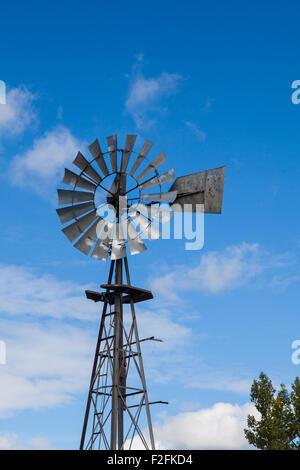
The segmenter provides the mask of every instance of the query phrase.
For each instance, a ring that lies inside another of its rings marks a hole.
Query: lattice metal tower
[[[160,224],[169,222],[174,211],[200,211],[207,213],[221,213],[225,174],[225,166],[177,178],[167,193],[162,191],[161,186],[174,180],[174,169],[159,175],[157,168],[167,160],[163,151],[148,164],[147,155],[153,144],[147,140],[138,154],[133,151],[136,136],[127,134],[125,148],[118,148],[117,135],[107,137],[108,152],[102,152],[98,139],[88,147],[94,159],[88,161],[79,151],[73,163],[81,171],[77,174],[65,168],[64,183],[73,189],[58,189],[59,204],[65,206],[56,210],[64,227],[62,230],[74,246],[85,254],[104,261],[111,257],[110,269],[107,284],[103,284],[101,292],[85,291],[88,299],[103,303],[103,307],[91,378],[81,440],[80,449],[101,449],[122,450],[134,448],[155,449],[150,410],[150,405],[163,401],[149,402],[140,343],[147,340],[156,341],[154,337],[140,339],[136,320],[135,303],[153,299],[152,292],[131,285],[127,256],[127,245],[132,256],[146,250],[142,237],[154,240],[161,236]],[[132,153],[137,155],[131,169],[127,171]],[[154,187],[159,187],[159,192],[152,192]],[[141,165],[142,172],[135,175]],[[169,206],[162,209],[162,203]]]

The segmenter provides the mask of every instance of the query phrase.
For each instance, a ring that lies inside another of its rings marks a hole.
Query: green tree
[[[274,388],[271,380],[262,371],[258,380],[254,380],[251,389],[251,399],[260,415],[260,420],[256,419],[253,415],[248,415],[247,423],[248,428],[244,430],[248,442],[259,449],[270,450],[300,450],[300,381],[297,376],[291,387],[291,393],[288,392],[285,385],[281,384],[278,393]]]

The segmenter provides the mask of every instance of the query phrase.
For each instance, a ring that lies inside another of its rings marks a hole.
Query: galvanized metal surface
[[[97,230],[97,225],[98,223],[102,224],[103,219],[99,220],[97,219],[87,231],[82,236],[75,244],[74,247],[81,251],[85,254],[88,255],[92,248],[96,240],[98,235]]]
[[[164,183],[172,182],[174,179],[174,169],[171,169],[163,174],[141,184],[140,185],[140,189],[142,190],[159,185],[166,184]]]
[[[105,261],[107,260],[108,254],[110,247],[110,240],[113,228],[113,223],[108,221],[103,223],[102,231],[101,232],[91,256],[94,258]]]
[[[123,224],[125,233],[127,237],[129,248],[131,255],[139,254],[147,249],[145,245],[142,241],[132,222],[128,219],[124,219]]]
[[[134,175],[137,170],[148,153],[152,147],[154,145],[148,140],[146,140],[131,170],[129,174],[132,176]]]
[[[113,238],[112,242],[111,259],[113,260],[117,260],[125,257],[126,253],[125,240],[122,228],[122,224],[119,222],[115,222],[114,225]]]
[[[135,206],[136,210],[145,215],[150,219],[153,219],[158,221],[162,223],[165,223],[170,221],[173,215],[173,212],[168,210],[153,206],[154,205],[147,206],[143,204],[140,203]]]
[[[86,159],[82,154],[80,151],[77,154],[76,158],[74,159],[73,164],[75,165],[87,175],[97,183],[101,183],[102,179],[100,176],[92,166]]]
[[[197,204],[204,204],[204,212],[209,213],[220,214],[222,210],[222,206],[225,177],[225,166],[196,173],[189,175],[178,177],[170,188],[170,191],[176,190],[178,194],[172,206],[171,206],[173,210],[182,210],[196,212],[197,210]],[[201,207],[198,208],[201,212]]]
[[[138,302],[154,299],[151,291],[134,286],[126,284],[114,284],[101,284],[100,287],[109,291],[109,294],[102,293],[98,293],[98,298],[96,298],[96,291],[85,291],[90,293],[92,292],[94,293],[93,300],[97,302],[98,301],[105,301],[103,294],[106,297],[111,305],[114,305],[114,296],[111,296],[111,291],[115,293],[122,293],[122,304],[130,304],[131,300],[135,303],[140,303]],[[126,260],[124,258],[124,263]],[[153,339],[153,337],[150,338]]]
[[[148,175],[154,170],[158,168],[161,165],[167,160],[166,156],[164,152],[162,152],[144,169],[141,173],[141,174],[136,177],[136,181],[140,181],[146,177]]]
[[[89,149],[95,160],[95,161],[105,177],[108,176],[109,172],[104,158],[103,155],[98,139],[96,139],[93,143],[89,145]]]
[[[89,226],[94,221],[97,219],[99,220],[100,218],[97,214],[97,210],[93,210],[93,211],[85,215],[73,223],[62,229],[62,230],[67,237],[71,242],[75,241]]]
[[[146,217],[139,213],[134,209],[130,209],[129,214],[134,223],[138,226],[142,233],[146,235],[149,240],[155,240],[161,237],[161,232],[158,227],[157,227]]]
[[[107,137],[107,141],[108,149],[110,157],[112,170],[113,172],[117,172],[117,134],[110,136]]]
[[[73,205],[66,207],[58,209],[56,211],[59,217],[62,224],[64,224],[70,221],[71,220],[76,218],[83,214],[84,214],[96,208],[93,202],[89,202],[81,204]]]
[[[77,191],[71,190],[65,190],[59,189],[57,190],[58,194],[58,201],[59,205],[64,205],[87,201],[93,201],[94,199],[94,194],[90,192]]]
[[[135,135],[127,135],[126,140],[125,149],[123,153],[121,167],[121,171],[122,173],[126,172],[129,161],[136,139],[137,136]]]
[[[75,173],[67,169],[65,169],[65,174],[63,179],[63,183],[74,187],[75,188],[79,187],[80,188],[88,190],[94,192],[96,189],[96,185],[82,177]]]
[[[112,167],[112,171],[116,173],[110,189],[102,185],[102,178],[79,151],[73,163],[83,172],[80,176],[66,168],[63,183],[91,191],[89,192],[74,190],[58,190],[59,205],[71,204],[71,206],[57,210],[62,224],[96,209],[93,204],[94,196],[97,187],[102,188],[106,193],[106,204],[113,205],[117,216],[121,216],[130,208],[128,222],[124,224],[131,235],[122,241],[115,236],[109,239],[101,236],[91,254],[89,247],[94,244],[97,238],[90,239],[89,225],[83,226],[84,220],[93,222],[92,218],[97,216],[96,212],[86,218],[82,217],[81,226],[77,220],[62,230],[72,243],[79,238],[74,246],[84,253],[105,261],[109,253],[114,261],[126,257],[126,242],[132,255],[145,251],[146,248],[135,226],[150,240],[158,239],[161,234],[160,230],[153,222],[165,223],[169,221],[173,212],[154,206],[155,203],[167,202],[171,205],[172,210],[197,211],[204,211],[208,213],[221,213],[225,174],[225,166],[177,178],[168,192],[160,192],[145,194],[145,190],[174,181],[174,169],[170,170],[159,176],[157,168],[167,160],[163,151],[140,173],[136,180],[136,186],[130,188],[126,193],[127,171],[129,161],[136,139],[136,135],[127,135],[124,149],[117,149],[117,135],[107,136],[108,150]],[[100,166],[104,175],[108,175],[108,170],[97,138],[89,147],[92,154]],[[133,175],[153,145],[150,141],[146,141],[143,146],[129,174]],[[139,194],[138,198],[125,199],[132,190],[137,190]],[[121,166],[119,172],[117,152],[122,153]],[[134,209],[130,202],[136,200],[140,201],[138,208]],[[109,225],[104,224],[111,237],[113,231]],[[155,176],[146,179],[153,171]],[[142,201],[151,203],[143,206]],[[85,204],[76,204],[85,201],[90,201]]]
[[[148,194],[141,194],[140,199],[142,200],[154,202],[168,202],[168,203],[172,202],[176,199],[177,195],[177,191],[171,191],[169,192],[154,193]]]

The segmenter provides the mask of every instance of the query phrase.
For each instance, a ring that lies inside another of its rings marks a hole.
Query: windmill
[[[107,137],[108,151],[103,152],[97,139],[88,147],[93,159],[88,160],[80,151],[73,162],[77,172],[66,169],[63,182],[68,188],[58,189],[59,208],[57,212],[63,226],[62,230],[72,244],[83,253],[99,260],[107,261],[110,255],[110,269],[107,283],[101,285],[102,292],[86,291],[87,298],[103,304],[80,445],[80,449],[96,449],[117,450],[131,449],[139,440],[139,445],[145,449],[155,449],[150,409],[150,404],[167,403],[161,401],[149,402],[140,343],[144,341],[160,341],[153,337],[140,339],[134,304],[152,299],[152,292],[131,285],[127,254],[136,255],[148,249],[142,239],[155,240],[161,236],[160,224],[170,221],[173,211],[200,211],[207,213],[221,213],[225,174],[225,167],[199,172],[174,179],[174,169],[159,174],[158,169],[167,160],[164,151],[149,161],[147,156],[153,144],[147,139],[138,153],[134,151],[136,136],[127,134],[125,148],[119,148],[116,135]],[[174,182],[168,190],[162,190],[165,184]]]

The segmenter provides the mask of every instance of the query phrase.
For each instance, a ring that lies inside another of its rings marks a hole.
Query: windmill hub
[[[119,195],[117,194],[111,196],[107,196],[107,203],[111,205],[112,205],[116,210],[118,205]]]

